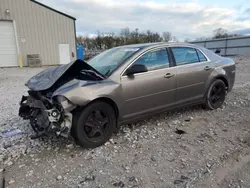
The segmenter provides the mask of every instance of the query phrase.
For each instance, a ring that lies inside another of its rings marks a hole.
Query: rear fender
[[[228,85],[229,82],[226,75],[226,71],[222,68],[216,68],[210,75],[208,78],[208,79],[205,85],[205,91],[206,91],[204,95],[204,99],[206,98],[207,92],[211,84],[217,79],[222,79],[222,80],[227,82],[226,86],[227,85]]]

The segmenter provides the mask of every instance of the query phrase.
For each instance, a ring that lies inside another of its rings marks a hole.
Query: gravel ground
[[[24,84],[26,80],[43,68],[18,68],[0,69],[0,99],[1,103],[0,126],[0,178],[5,177],[7,187],[88,187],[92,188],[133,187],[159,188],[178,187],[182,188],[203,187],[221,187],[245,188],[250,187],[250,118],[249,114],[250,96],[250,57],[236,57],[237,75],[234,89],[227,97],[225,104],[220,110],[206,111],[199,106],[192,107],[160,114],[131,125],[123,126],[118,134],[113,136],[111,140],[103,146],[95,149],[87,150],[75,145],[73,141],[62,138],[49,139],[45,138],[30,141],[29,137],[32,132],[28,122],[21,120],[18,116],[18,103],[22,94],[26,91]],[[12,129],[20,129],[24,133],[11,137],[2,137],[1,132]],[[176,128],[183,130],[187,133],[182,135],[175,134]]]

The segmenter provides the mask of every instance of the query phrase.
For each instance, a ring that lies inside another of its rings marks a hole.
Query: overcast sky
[[[37,0],[58,10],[66,13],[76,18],[77,34],[86,35],[94,35],[98,30],[102,32],[112,32],[119,33],[120,29],[126,27],[133,29],[137,28],[142,31],[149,29],[161,33],[164,31],[169,31],[180,40],[183,40],[187,38],[192,39],[205,36],[206,37],[212,35],[212,31],[220,27],[228,30],[229,31],[237,31],[246,34],[250,34],[250,0],[189,0]]]

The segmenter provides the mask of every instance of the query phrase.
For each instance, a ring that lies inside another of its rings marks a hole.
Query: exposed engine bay
[[[68,100],[63,94],[65,91],[58,91],[59,88],[65,84],[75,79],[80,80],[100,80],[104,79],[102,75],[95,70],[89,65],[83,61],[79,60],[68,64],[53,68],[48,69],[31,78],[25,85],[30,89],[28,92],[29,96],[23,96],[20,103],[19,116],[26,120],[30,120],[31,126],[35,132],[35,135],[32,136],[33,139],[41,137],[41,136],[54,134],[63,136],[67,137],[70,133],[72,125],[73,116],[72,112],[77,106]]]
[[[20,104],[21,106],[19,110],[19,114],[23,119],[30,120],[31,127],[32,127],[36,134],[31,138],[38,138],[44,135],[48,135],[52,133],[57,135],[61,135],[67,137],[70,132],[72,124],[72,115],[70,111],[76,107],[72,104],[67,107],[62,105],[67,103],[66,100],[60,102],[60,97],[58,97],[57,101],[52,101],[44,96],[40,92],[34,91],[29,91],[29,96],[23,96]]]

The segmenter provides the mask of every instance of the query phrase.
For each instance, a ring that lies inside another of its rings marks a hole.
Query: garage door
[[[17,49],[16,45],[15,34],[13,24],[13,22],[4,21],[0,21],[0,67],[17,66],[18,66],[18,60]]]

